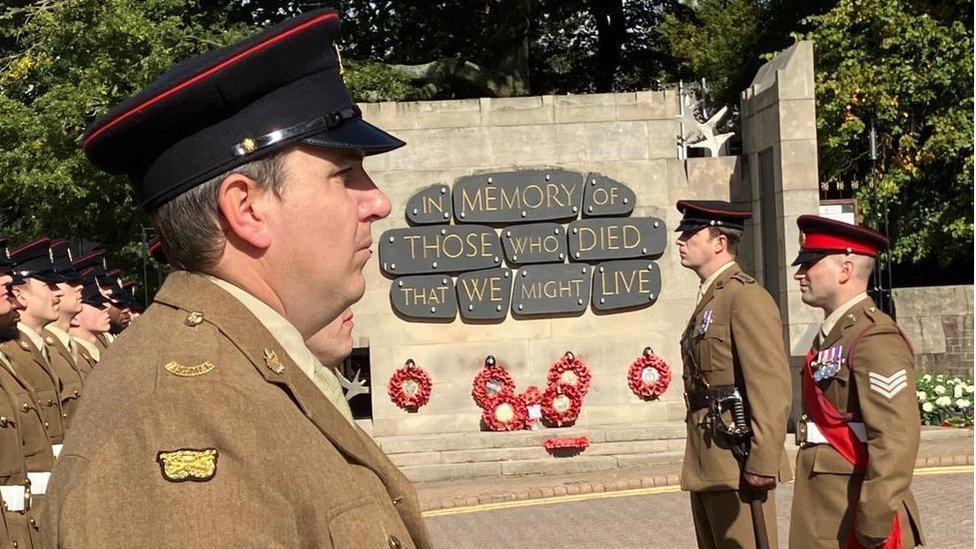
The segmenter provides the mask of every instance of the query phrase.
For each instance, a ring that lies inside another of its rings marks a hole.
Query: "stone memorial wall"
[[[680,266],[674,243],[679,214],[673,206],[678,199],[722,199],[752,205],[758,215],[757,191],[748,178],[744,184],[740,157],[678,159],[678,99],[675,90],[655,92],[363,104],[364,118],[405,140],[409,145],[388,154],[368,157],[365,168],[391,199],[392,214],[372,227],[378,253],[366,266],[367,292],[355,308],[354,344],[369,351],[373,433],[378,436],[420,433],[477,432],[481,427],[481,410],[472,397],[472,383],[489,354],[506,367],[520,393],[532,384],[544,390],[549,367],[570,350],[589,367],[592,377],[576,426],[682,421],[684,415],[679,338],[695,302],[698,277]],[[642,400],[628,386],[628,368],[650,346],[672,369],[674,382],[659,399]],[[431,400],[414,412],[391,403],[385,383],[410,359],[429,374],[432,383]],[[752,224],[748,228],[741,262],[747,272],[760,272],[762,238]],[[786,254],[796,253],[796,241],[778,243]]]

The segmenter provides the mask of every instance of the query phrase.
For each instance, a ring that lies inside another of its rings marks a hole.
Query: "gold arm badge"
[[[208,361],[195,365],[189,366],[173,361],[164,365],[164,368],[169,372],[180,377],[194,377],[206,374],[213,370],[215,366],[212,362]]]
[[[192,449],[181,449],[170,451],[159,451],[155,460],[159,463],[163,477],[170,482],[182,482],[189,481],[202,482],[211,480],[215,476],[218,453],[217,448],[207,448],[202,450]]]

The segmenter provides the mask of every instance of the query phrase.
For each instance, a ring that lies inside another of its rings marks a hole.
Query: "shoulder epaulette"
[[[735,280],[743,284],[753,284],[757,281],[754,278],[743,272],[739,271],[732,275],[729,279]]]

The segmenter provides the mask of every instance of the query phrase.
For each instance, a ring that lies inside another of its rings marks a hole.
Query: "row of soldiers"
[[[140,312],[141,308],[115,270],[108,270],[103,250],[97,250],[73,259],[67,239],[39,238],[12,250],[8,249],[9,237],[0,236],[0,496],[2,500],[2,516],[9,541],[4,547],[30,548],[37,535],[38,520],[51,470],[59,454],[78,399],[84,391],[86,377],[96,366],[103,352]]]

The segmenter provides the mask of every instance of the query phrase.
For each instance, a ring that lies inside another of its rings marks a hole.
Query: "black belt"
[[[707,389],[689,392],[684,394],[684,398],[687,409],[692,412],[704,409],[709,408],[713,400],[731,397],[738,388],[734,385],[723,385],[712,387]]]

